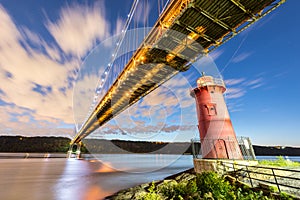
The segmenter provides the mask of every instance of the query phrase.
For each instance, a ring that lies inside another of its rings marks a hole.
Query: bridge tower
[[[73,143],[71,144],[67,153],[67,158],[71,158],[74,157],[78,159],[80,158],[81,150],[82,142],[78,142],[80,143]]]
[[[218,79],[205,75],[203,72],[202,75],[197,81],[197,87],[191,91],[191,96],[195,98],[196,102],[196,106],[198,119],[198,127],[200,134],[201,148],[202,154],[202,158],[207,159],[237,159],[242,160],[243,158],[241,151],[239,147],[233,127],[230,118],[223,94],[226,90],[225,84],[222,79]]]

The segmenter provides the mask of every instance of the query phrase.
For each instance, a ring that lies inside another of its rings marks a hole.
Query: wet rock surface
[[[112,195],[105,198],[107,200],[136,200],[141,199],[144,195],[148,193],[149,188],[154,184],[157,188],[161,188],[166,186],[167,185],[175,185],[182,182],[188,181],[195,178],[197,176],[196,175],[193,168],[186,171],[167,177],[163,180],[155,181],[148,183],[143,184],[135,187],[122,190]]]

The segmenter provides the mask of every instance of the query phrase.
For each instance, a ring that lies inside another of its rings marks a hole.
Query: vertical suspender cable
[[[103,75],[100,76],[100,84],[102,84],[102,86],[103,87],[99,88],[101,90],[103,90],[105,85],[106,86],[109,88],[109,84],[105,84],[107,79],[113,79],[114,78],[112,73],[109,73],[114,62],[115,58],[116,55],[118,54],[121,44],[122,43],[128,29],[128,28],[136,9],[139,2],[139,0],[134,0],[133,5],[132,5],[122,32],[122,34],[118,41],[117,46],[113,52],[112,60],[111,61],[108,66],[104,71],[104,73],[107,73],[105,77],[103,82],[102,79]],[[90,116],[90,112],[88,115],[89,115],[81,126],[80,129],[83,127],[91,115]],[[99,81],[98,79],[96,91],[98,91]],[[108,77],[111,75],[111,77],[109,78]]]

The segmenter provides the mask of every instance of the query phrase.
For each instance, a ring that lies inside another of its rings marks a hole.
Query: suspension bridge
[[[134,23],[134,14],[140,1],[136,0],[133,3],[119,41],[116,46],[112,61],[108,66],[98,88],[95,89],[96,94],[103,93],[100,100],[93,104],[91,111],[88,115],[71,142],[71,146],[78,144],[87,136],[143,97],[180,72],[186,71],[195,61],[208,54],[229,40],[237,35],[281,5],[286,0],[209,0],[175,0],[167,1],[160,11],[157,20],[152,28],[148,31],[136,50],[129,54],[128,58],[119,60],[115,57],[122,47],[126,48],[130,44],[122,44],[124,37],[129,33],[128,28],[131,23]],[[117,74],[113,69],[117,66],[121,66],[121,70]]]

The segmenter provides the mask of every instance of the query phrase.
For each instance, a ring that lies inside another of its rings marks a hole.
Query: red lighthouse
[[[195,98],[196,102],[196,106],[198,119],[198,127],[200,134],[201,148],[202,154],[202,158],[225,159],[243,159],[230,118],[224,98],[223,94],[226,90],[225,84],[222,79],[216,79],[211,76],[207,76],[203,73],[201,77],[197,81],[197,87],[191,91],[191,95]]]

